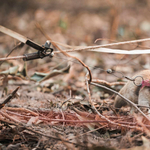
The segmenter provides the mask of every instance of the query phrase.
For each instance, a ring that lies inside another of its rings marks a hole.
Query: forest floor
[[[53,58],[47,57],[43,59],[37,59],[24,62],[22,59],[4,61],[0,67],[0,98],[0,149],[5,150],[15,149],[38,150],[63,149],[61,150],[72,149],[107,150],[128,149],[132,150],[136,149],[149,150],[150,140],[149,122],[139,113],[130,115],[130,107],[123,108],[117,113],[113,105],[116,94],[101,87],[87,84],[86,79],[87,70],[78,60],[67,57],[58,51],[53,44],[54,54]],[[9,0],[6,4],[5,0],[1,0],[0,24],[31,39],[35,42],[43,46],[47,39],[41,32],[37,26],[38,25],[43,28],[44,32],[63,50],[81,48],[88,46],[101,45],[111,43],[141,39],[150,37],[150,17],[149,13],[150,3],[146,0],[140,1],[136,0],[116,1],[82,0],[78,3],[74,1],[65,0],[61,1],[56,0],[30,1],[16,1]],[[127,81],[123,76],[132,77],[133,74],[141,70],[150,69],[149,55],[125,55],[84,51],[68,53],[76,57],[81,60],[91,69],[92,79],[98,79],[101,84],[118,92]],[[0,33],[0,57],[4,58],[19,41],[7,35]],[[148,49],[150,45],[149,41],[138,43],[107,47],[112,48],[129,50],[140,49]],[[24,46],[13,51],[9,57],[15,56],[16,57],[37,51],[24,44]],[[16,88],[17,91],[5,106],[2,104],[10,95]],[[115,74],[108,74],[107,69],[116,70]],[[89,87],[90,93],[88,91]]]

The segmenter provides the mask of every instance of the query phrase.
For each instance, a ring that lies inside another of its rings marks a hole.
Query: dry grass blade
[[[117,53],[117,50],[119,53],[119,50],[108,49],[106,48],[104,49],[103,47],[118,46],[119,45],[130,44],[142,42],[150,41],[150,38],[146,38],[148,39],[144,39],[129,41],[119,42],[115,43],[105,44],[103,45],[89,46],[81,48],[69,50],[65,50],[66,52],[77,51],[86,50],[90,50],[99,49],[99,52],[101,49],[101,52],[113,53]],[[126,53],[127,54],[133,54],[131,53],[135,51],[130,52],[132,51],[127,51],[123,52],[121,49],[120,52],[122,54]],[[143,52],[140,53],[140,51],[137,51],[136,54],[137,54],[141,53],[140,54]],[[149,51],[146,52],[149,53],[150,53],[150,49]]]
[[[1,32],[14,38],[22,42],[22,43],[26,43],[26,42],[28,39],[22,35],[11,30],[7,28],[5,28],[5,27],[0,25],[0,32]]]
[[[104,48],[100,48],[104,46],[103,45],[99,45],[99,47],[95,46],[86,46],[88,47],[74,49],[64,50],[64,52],[70,52],[81,51],[88,50],[86,51],[96,52],[109,53],[116,54],[120,54],[133,55],[146,54],[150,54],[150,50],[149,49],[137,50],[130,50],[132,51],[117,49]],[[61,53],[59,52],[55,52],[55,54]]]
[[[114,49],[106,48],[100,48],[92,49],[92,48],[89,50],[87,51],[98,52],[109,53],[120,54],[133,55],[146,54],[150,54],[150,49],[145,49],[141,50],[137,49],[139,50],[129,50],[131,51],[127,50]]]
[[[87,67],[82,61],[75,57],[68,54],[66,53],[68,52],[83,51],[85,50],[93,52],[98,52],[107,53],[118,54],[133,55],[146,54],[150,54],[150,49],[136,50],[130,50],[132,51],[124,50],[116,49],[104,48],[101,47],[110,46],[116,45],[117,43],[108,44],[104,45],[93,46],[81,47],[77,48],[78,46],[73,47],[68,45],[57,42],[55,42],[51,40],[51,43],[60,51],[56,51],[55,54],[62,53],[66,56],[69,57],[71,57],[79,61],[82,65],[88,69],[88,65]],[[0,57],[0,61],[11,60],[22,59],[27,57],[24,56],[15,56],[17,57],[1,58]],[[60,50],[60,49],[56,44],[69,48],[71,49],[64,50]],[[44,31],[40,31],[46,36],[46,38],[50,40],[50,39]],[[133,41],[128,41],[127,44],[131,44],[128,42],[132,42]],[[121,46],[123,44],[121,43],[126,43],[124,42],[120,42]],[[141,40],[144,41],[144,40],[145,39]],[[118,46],[119,44],[118,42]]]

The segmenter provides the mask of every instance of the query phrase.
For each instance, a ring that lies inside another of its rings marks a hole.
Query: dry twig
[[[37,112],[36,114],[35,112],[25,108],[15,108],[9,107],[5,107],[5,109],[11,111],[15,111],[22,112],[29,113],[34,116],[39,116]]]
[[[71,140],[82,136],[87,134],[98,130],[103,128],[107,127],[107,125],[103,125],[103,126],[97,128],[93,130],[91,130],[82,134],[69,138],[68,140]]]
[[[92,79],[92,82],[95,83],[101,84],[109,87],[119,85],[125,85],[125,82],[114,82],[110,83],[104,80],[96,79]]]
[[[134,114],[134,116],[137,121],[140,126],[141,124],[141,128],[142,126],[144,131],[150,138],[150,133],[149,129],[146,129],[148,128],[144,125],[146,124],[142,124],[144,123],[138,118],[136,114]]]
[[[17,123],[21,123],[21,122],[13,117],[12,117],[6,113],[1,110],[0,109],[0,114],[6,118],[13,121]],[[0,118],[1,120],[1,116]]]
[[[56,140],[62,140],[60,141],[64,140],[63,141],[74,145],[78,145],[82,147],[83,147],[85,146],[77,143],[74,143],[67,140],[62,139],[49,135],[46,134],[39,131],[37,131],[33,128],[32,127],[28,127],[22,123],[17,123],[10,121],[5,120],[0,117],[0,121],[5,123],[17,126],[18,128],[21,127],[25,128],[27,130],[39,135],[42,136],[49,138],[52,138]]]
[[[0,105],[0,109],[4,107],[6,103],[7,104],[12,98],[14,98],[17,91],[18,91],[19,87],[18,87],[4,100]]]
[[[69,57],[76,59],[78,61],[88,70],[90,78],[89,81],[92,81],[92,75],[91,71],[88,66],[83,63],[83,61],[82,61],[78,58],[67,53],[57,46],[55,42],[53,41],[52,40],[44,31],[41,26],[37,23],[36,25],[39,30],[40,30],[43,35],[45,35],[45,36],[49,41],[50,39],[50,41],[55,48],[56,48],[62,53],[66,56]]]
[[[138,108],[136,104],[131,101],[119,93],[105,86],[91,82],[90,84],[96,86],[103,88],[112,92],[118,95],[122,98],[127,102],[130,104],[132,105],[130,106],[132,106],[140,112],[144,117],[145,118],[149,121],[150,121],[150,119]]]
[[[130,126],[122,124],[116,123],[107,118],[100,113],[95,107],[91,99],[91,95],[89,87],[89,84],[91,84],[95,85],[97,83],[91,83],[93,82],[89,83],[87,79],[87,74],[86,76],[86,80],[87,90],[89,97],[89,102],[93,110],[97,111],[96,112],[101,118],[102,119],[106,120],[108,123],[115,125],[124,127],[129,128],[135,128],[132,126]],[[136,127],[137,130],[141,130],[141,128],[140,127]],[[107,88],[106,86],[105,90]]]
[[[6,59],[15,49],[23,47],[24,43],[20,42],[7,54]],[[1,66],[4,61],[2,61],[1,63],[0,61],[0,66]]]
[[[85,47],[81,48],[74,49],[70,50],[65,50],[66,52],[77,51],[88,50],[92,49],[96,49],[104,47],[116,46],[121,45],[130,44],[142,42],[150,41],[150,38],[146,38],[146,39],[135,40],[129,41],[120,42],[107,44],[102,45],[90,46]],[[106,48],[105,50],[107,50]],[[128,52],[130,52],[129,50]]]

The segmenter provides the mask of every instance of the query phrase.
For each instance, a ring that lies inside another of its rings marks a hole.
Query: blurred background
[[[150,38],[150,0],[0,0],[0,24],[27,37],[32,40],[42,45],[46,42],[47,39],[36,26],[37,22],[52,40],[65,44],[73,46],[91,46],[146,38]],[[81,115],[80,120],[84,121],[87,117],[91,117],[91,107],[88,102],[88,95],[85,83],[85,76],[87,72],[85,68],[75,60],[68,61],[68,58],[60,54],[55,54],[53,58],[47,58],[34,60],[26,62],[22,60],[13,60],[5,61],[0,67],[0,97],[3,97],[10,93],[18,86],[20,86],[19,93],[19,98],[14,99],[7,105],[11,107],[28,108],[38,113],[40,109],[46,111],[47,116],[54,116],[47,111],[52,110],[58,112],[62,109],[61,114],[56,115],[55,119],[59,119],[62,114],[62,118],[68,120],[73,119],[67,114],[72,114],[72,106],[88,112],[88,115]],[[147,135],[140,132],[137,124],[141,124],[141,117],[132,118],[132,116],[128,117],[125,108],[125,116],[114,122],[123,123],[128,127],[129,125],[137,126],[138,132],[134,130],[130,131],[124,127],[113,125],[106,125],[103,121],[98,125],[94,123],[88,125],[88,128],[93,132],[94,137],[89,134],[85,135],[82,126],[79,131],[76,124],[74,129],[70,124],[67,129],[65,124],[61,129],[54,120],[49,126],[47,123],[43,126],[36,122],[41,122],[40,120],[34,121],[36,117],[30,117],[30,114],[20,110],[14,113],[10,113],[11,117],[16,113],[24,112],[15,116],[15,119],[23,118],[30,118],[28,127],[35,123],[33,129],[37,127],[37,131],[46,132],[46,134],[55,135],[62,139],[69,139],[69,137],[77,136],[72,141],[76,141],[82,145],[82,141],[78,135],[83,135],[83,141],[88,140],[83,145],[91,146],[91,143],[101,144],[105,146],[110,146],[122,148],[128,148],[134,145],[140,145],[149,139],[141,140],[140,136]],[[125,55],[104,53],[80,51],[75,53],[70,53],[83,61],[91,70],[93,78],[104,80],[110,82],[123,81],[127,82],[127,80],[122,78],[125,75],[131,78],[134,73],[144,69],[150,69],[150,62],[148,54],[142,55]],[[0,136],[0,150],[6,136],[6,145],[9,144],[16,148],[12,142],[19,146],[29,146],[33,149],[40,149],[39,146],[43,143],[50,145],[49,149],[55,145],[56,149],[62,149],[59,145],[64,142],[58,141],[58,148],[54,139],[51,138],[51,142],[47,142],[46,138],[35,136],[31,132],[25,131],[17,126],[15,129],[7,123],[7,129],[0,125],[0,130],[4,131]],[[90,86],[92,100],[97,110],[105,116],[111,115],[112,106],[114,102],[115,95],[112,93],[101,88]],[[0,33],[0,58],[4,58],[19,41],[7,35]],[[125,50],[146,49],[150,49],[150,41],[145,42],[107,47]],[[18,48],[9,56],[20,56],[27,53],[31,53],[37,51],[26,45],[22,48]],[[110,68],[119,72],[115,75],[107,74],[106,70]],[[119,82],[119,85],[111,86],[114,90],[119,91],[124,84]],[[57,70],[58,70],[57,76],[50,77],[51,73]],[[100,126],[99,131],[92,131],[95,127]],[[97,115],[92,118],[98,121],[100,117]],[[49,79],[39,83],[45,76]],[[11,67],[16,67],[11,70],[13,73],[8,76]],[[112,117],[107,117],[113,120],[119,116]],[[20,119],[23,123],[27,123],[23,119]],[[60,46],[64,50],[68,48]],[[63,110],[68,112],[63,114]],[[6,113],[11,111],[4,110]],[[44,113],[40,116],[44,117]],[[56,125],[56,129],[52,127]],[[68,147],[72,146],[68,143]],[[68,62],[71,65],[68,67]],[[24,114],[29,116],[24,117]],[[35,144],[33,146],[33,140]],[[144,124],[146,123],[144,119]]]
[[[27,37],[40,44],[44,44],[47,39],[39,30],[35,25],[37,22],[41,25],[46,33],[55,41],[74,46],[85,46],[110,43],[129,40],[133,40],[150,37],[150,0],[119,0],[82,0],[78,1],[66,0],[44,0],[40,1],[36,0],[33,1],[29,0],[24,1],[14,0],[1,0],[0,11],[1,9],[0,18],[0,24],[17,32]],[[127,74],[131,74],[135,71],[147,68],[149,68],[149,62],[148,55],[144,55],[134,56],[108,54],[92,53],[81,52],[76,55],[90,66],[98,66],[104,69],[114,68]],[[0,33],[0,57],[6,56],[11,49],[18,41],[4,34]],[[114,48],[123,49],[129,50],[138,49],[145,49],[150,47],[150,42],[145,42],[143,43],[124,45],[110,48]],[[43,60],[34,60],[34,62],[28,62],[28,64],[33,64],[28,66],[29,70],[38,65],[40,66],[45,63],[50,61],[48,58]],[[12,53],[12,56],[21,55],[27,53],[31,51],[28,47],[25,47]],[[6,64],[1,66],[1,70],[5,70],[6,66],[15,65],[15,62],[19,62],[20,66],[24,61],[20,60],[19,61],[8,61],[10,65]],[[93,75],[97,78],[97,74],[101,71],[93,71]],[[62,62],[61,57],[55,58],[57,59],[57,63]],[[95,43],[94,43],[96,39],[100,39]],[[110,76],[107,80],[111,80]],[[106,75],[102,75],[101,78],[102,78]],[[48,70],[42,70],[45,72]]]

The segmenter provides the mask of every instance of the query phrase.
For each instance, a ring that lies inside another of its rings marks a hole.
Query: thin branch
[[[25,43],[20,42],[7,54],[6,59],[15,49],[20,48],[25,45],[23,44]],[[2,64],[5,60],[1,62],[0,63],[0,67]]]
[[[22,59],[27,57],[25,56],[21,55],[23,56],[18,56],[5,58],[0,58],[0,61],[13,60]]]
[[[85,78],[87,89],[88,94],[89,96],[89,102],[91,106],[93,106],[93,102],[91,100],[91,95],[89,87],[89,82],[87,76],[88,78],[88,71]]]
[[[150,120],[137,106],[137,105],[122,95],[114,90],[102,85],[91,82],[89,83],[92,85],[97,86],[103,88],[112,92],[118,95],[122,98],[127,102],[130,104],[136,109],[149,121],[150,121]]]
[[[9,107],[5,107],[5,109],[11,111],[24,112],[26,115],[28,113],[29,115],[29,113],[34,116],[39,116],[39,114],[31,110],[24,108],[17,108]]]
[[[71,52],[82,51],[86,50],[90,52],[97,52],[101,53],[99,52],[105,53],[120,54],[133,55],[146,54],[150,54],[150,49],[132,50],[128,51],[130,50],[113,49],[109,48],[103,48],[100,44],[98,48],[96,47],[98,46],[89,46],[82,48],[75,49],[63,50],[66,52]],[[55,54],[62,53],[58,51],[56,52],[55,53]]]
[[[70,91],[70,95],[68,99],[63,102],[60,108],[62,109],[62,106],[71,99],[72,95],[71,97],[72,93],[71,95],[71,89]]]
[[[48,121],[60,122],[71,123],[82,123],[80,124],[87,123],[99,123],[97,122],[104,123],[108,123],[106,121],[102,120],[87,120],[83,121],[79,120],[71,120],[57,119],[49,119],[48,117],[44,117],[43,115],[43,117],[39,116],[39,120]],[[31,118],[31,116],[24,115],[15,113],[10,111],[6,111],[7,113],[13,115],[26,118]]]
[[[104,125],[102,126],[97,128],[84,133],[70,138],[67,140],[71,140],[82,136],[87,134],[98,130],[104,128],[108,126],[109,125]]]
[[[6,104],[12,99],[14,98],[16,93],[20,87],[18,87],[4,100],[0,105],[0,109],[4,107],[5,105]]]
[[[20,124],[14,122],[5,120],[1,118],[0,117],[0,121],[8,124],[14,125],[18,127],[21,126],[19,127],[24,127],[25,129],[34,133],[48,138],[52,138],[56,140],[60,140],[74,145],[78,145],[83,147],[85,146],[77,143],[69,142],[71,141],[61,139],[50,135],[48,135],[44,133],[37,131],[31,127],[28,127],[22,123],[18,123]]]
[[[83,120],[85,121],[77,120],[71,120],[57,119],[49,119],[48,117],[42,116],[43,117],[39,116],[39,120],[47,121],[48,123],[48,121],[52,122],[50,121],[58,122],[73,123],[78,123],[76,124],[82,123],[80,124],[91,123],[108,123],[108,121],[104,120]],[[128,122],[124,122],[119,120],[115,120],[116,122],[116,123],[120,124],[120,126],[123,124],[127,126],[125,127],[129,128],[132,127],[130,128],[135,129],[138,127],[134,126],[137,124],[136,123]],[[9,111],[6,110],[6,111],[8,114],[17,116],[30,119],[31,117],[31,116],[20,114]],[[115,118],[115,119],[119,119],[117,118],[119,117]],[[147,127],[150,128],[150,126]],[[131,125],[129,126],[126,125]]]
[[[87,65],[85,65],[83,61],[82,61],[78,58],[69,54],[64,51],[59,47],[58,47],[54,41],[52,41],[52,40],[44,31],[41,26],[37,23],[36,25],[39,30],[40,30],[43,35],[45,35],[45,36],[49,41],[50,39],[50,41],[55,48],[56,48],[62,53],[66,56],[69,57],[73,58],[77,60],[88,70],[90,78],[89,81],[92,81],[92,75],[91,71]]]
[[[146,39],[135,40],[129,41],[120,42],[107,44],[93,46],[89,46],[81,48],[74,49],[66,51],[66,52],[73,51],[89,50],[90,49],[96,49],[104,47],[115,46],[129,44],[137,43],[142,42],[150,41],[150,38],[146,38]]]
[[[110,120],[106,117],[101,114],[95,107],[91,99],[91,96],[89,86],[89,82],[88,81],[86,77],[86,80],[87,90],[89,97],[89,103],[90,103],[93,110],[95,110],[95,111],[101,118],[102,119],[106,120],[107,122],[116,126],[120,126],[128,128],[132,128],[133,129],[134,128],[135,129],[133,126],[125,125],[124,124],[116,123]],[[136,127],[136,129],[141,131],[142,129],[140,127]],[[90,84],[97,85],[98,85],[98,84],[90,82]],[[144,117],[145,115],[147,119],[148,119],[146,115],[144,113]],[[106,87],[104,86],[100,85],[103,87]],[[104,88],[107,89],[107,88],[108,87]],[[108,89],[110,89],[109,87]],[[114,91],[113,89],[112,91]]]
[[[12,121],[18,123],[22,123],[20,121],[13,117],[9,115],[1,110],[0,109],[0,114],[6,118]],[[1,119],[1,118],[0,117],[0,119]]]
[[[96,79],[92,79],[92,82],[95,83],[101,84],[109,87],[119,85],[125,85],[125,82],[114,82],[110,83],[104,80]]]
[[[133,55],[146,54],[150,54],[150,49],[143,50],[145,49],[139,50],[129,50],[131,51],[125,50],[116,49],[104,48],[95,48],[95,46],[90,46],[92,47],[87,47],[75,49],[72,49],[60,51],[56,51],[55,54],[63,53],[64,55],[64,53],[70,56],[68,56],[68,57],[72,56],[71,57],[78,60],[83,66],[87,67],[84,63],[84,65],[82,64],[83,62],[77,58],[68,54],[67,52],[72,52],[81,51],[88,50],[90,52],[97,52],[102,53],[100,52],[107,53],[118,54]],[[0,58],[0,61],[11,60],[22,59],[27,57],[25,56],[16,56],[16,57]],[[53,43],[55,42],[50,42]]]
[[[139,125],[141,125],[141,127],[143,127],[144,132],[149,136],[150,136],[150,132],[148,128],[147,130],[147,128],[140,119],[139,120],[137,116],[134,112],[134,116]]]

